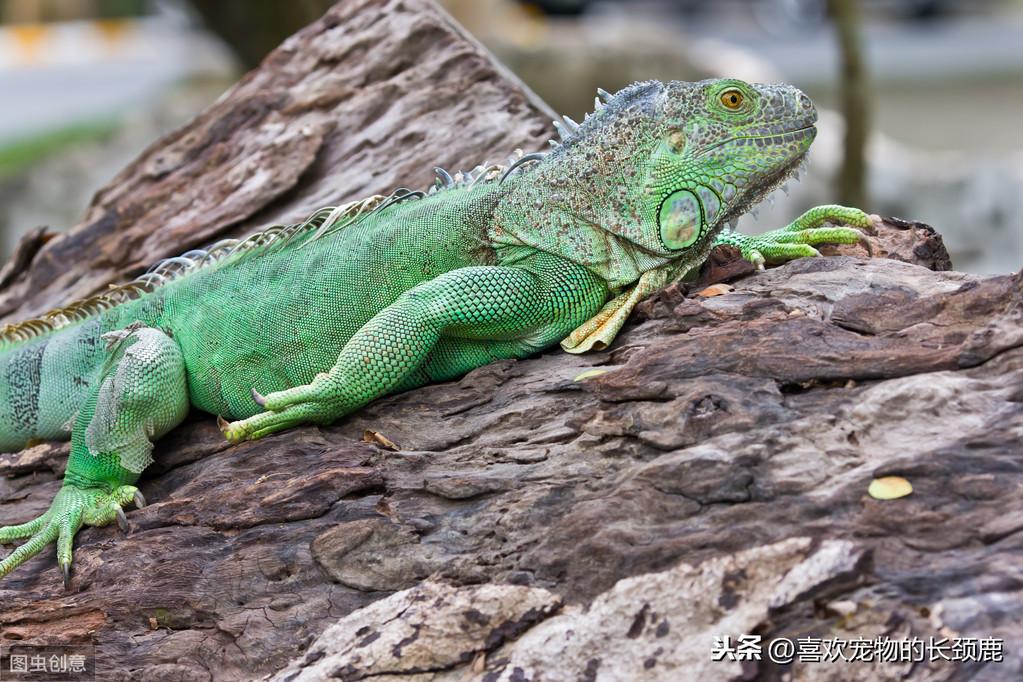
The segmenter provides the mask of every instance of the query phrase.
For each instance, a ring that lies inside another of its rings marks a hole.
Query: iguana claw
[[[122,508],[118,507],[116,510],[116,517],[117,523],[119,527],[125,534],[129,534],[130,530],[130,526],[127,519],[125,514]]]
[[[875,251],[872,243],[865,234],[861,233],[859,237],[859,243],[867,252],[869,257],[875,257]]]
[[[251,395],[253,400],[261,407],[266,408],[266,398],[261,394],[253,387],[251,390]]]
[[[71,573],[71,568],[70,564],[62,564],[61,568],[63,579],[63,585],[65,592],[70,591]]]
[[[217,420],[218,427],[226,439],[231,443],[235,443],[236,444],[242,442],[246,439],[244,433],[240,432],[237,426],[238,422],[230,422],[218,415]]]
[[[140,509],[144,508],[147,504],[147,502],[141,491],[136,490],[133,497],[134,502],[137,508]]]

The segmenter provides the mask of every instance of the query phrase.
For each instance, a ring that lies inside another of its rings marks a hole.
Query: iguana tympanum
[[[70,579],[73,537],[82,525],[126,524],[122,505],[145,502],[134,484],[151,460],[152,442],[178,425],[192,406],[217,416],[229,442],[257,439],[299,424],[327,424],[386,394],[452,378],[497,359],[527,356],[558,342],[571,353],[607,346],[639,299],[702,264],[714,244],[731,243],[756,264],[818,254],[813,244],[857,242],[869,221],[862,211],[836,206],[815,207],[787,227],[752,238],[723,228],[796,173],[816,133],[816,111],[808,96],[788,85],[753,85],[730,79],[698,82],[639,82],[612,96],[600,90],[596,110],[582,122],[555,123],[563,140],[548,153],[519,156],[507,166],[486,166],[453,177],[439,168],[437,184],[429,193],[404,190],[318,211],[302,224],[272,227],[243,241],[229,240],[167,260],[130,284],[2,330],[0,344],[0,451],[13,451],[36,439],[72,439],[64,482],[47,512],[32,521],[0,529],[0,542],[29,538],[0,562],[0,578],[54,541],[66,588]]]

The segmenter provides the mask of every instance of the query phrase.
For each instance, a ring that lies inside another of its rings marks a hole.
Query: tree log
[[[305,427],[231,447],[210,418],[199,414],[156,445],[156,463],[140,482],[150,506],[127,514],[134,532],[89,528],[78,534],[72,591],[65,594],[50,550],[0,582],[0,644],[93,644],[101,679],[200,680],[375,678],[395,680],[650,679],[879,680],[1013,679],[1021,674],[1023,479],[1023,277],[982,277],[951,271],[938,234],[919,223],[877,220],[872,241],[875,258],[852,246],[755,274],[719,251],[699,283],[670,286],[644,303],[611,350],[577,357],[554,350],[530,359],[493,363],[462,378],[383,399],[328,428]],[[281,46],[205,114],[155,144],[98,195],[80,227],[43,245],[2,298],[9,315],[21,317],[137,272],[152,260],[272,221],[295,220],[319,206],[402,185],[426,186],[435,164],[459,168],[543,144],[549,112],[431,5],[417,1],[346,1]],[[799,663],[787,669],[768,660],[711,661],[714,637],[991,637],[1005,639],[1003,663]],[[68,446],[47,444],[0,457],[0,494],[5,522],[24,521],[44,511],[57,488]],[[907,478],[913,494],[884,502],[866,494],[871,480],[888,474]]]

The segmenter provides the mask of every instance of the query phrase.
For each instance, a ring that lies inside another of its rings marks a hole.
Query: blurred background
[[[788,81],[810,93],[822,113],[808,177],[755,216],[743,217],[739,229],[753,233],[782,225],[812,204],[843,201],[877,213],[930,222],[944,235],[957,269],[983,273],[1010,272],[1023,264],[1023,0],[444,0],[440,3],[556,110],[577,119],[592,108],[596,87],[612,91],[639,79],[686,80],[729,75],[755,81]],[[0,0],[0,258],[6,258],[21,235],[39,224],[61,230],[77,224],[93,192],[160,135],[207,107],[237,78],[287,36],[323,14],[331,0]],[[493,158],[503,158],[511,150],[493,150]]]

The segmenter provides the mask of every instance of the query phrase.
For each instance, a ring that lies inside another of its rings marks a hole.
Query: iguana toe
[[[248,440],[254,440],[303,423],[320,423],[329,418],[332,413],[329,402],[306,402],[282,408],[276,411],[269,410],[238,421],[228,423],[224,421],[219,426],[229,442],[238,443]]]

